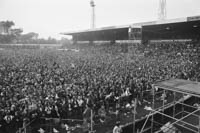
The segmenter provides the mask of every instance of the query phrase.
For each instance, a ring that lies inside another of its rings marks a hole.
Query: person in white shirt
[[[115,127],[113,129],[113,133],[122,133],[122,129],[120,125],[120,123],[121,122],[117,121]]]
[[[105,122],[106,118],[106,113],[105,106],[103,104],[99,110],[98,109],[98,114],[100,118],[100,122],[103,123]]]

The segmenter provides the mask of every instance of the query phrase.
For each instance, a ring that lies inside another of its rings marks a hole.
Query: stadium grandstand
[[[68,32],[60,34],[73,36],[74,45],[67,44],[62,46],[54,45],[4,45],[0,50],[0,133],[200,133],[200,16],[193,16],[169,20],[165,19],[166,15],[166,0],[160,0],[161,6],[160,20],[130,24],[121,26],[113,26],[109,27],[95,28],[95,4],[93,0],[89,3],[92,9],[92,22],[91,29],[87,30]],[[107,41],[114,45],[106,44],[92,45],[97,41]],[[0,34],[7,34],[2,24],[0,22]],[[122,45],[115,45],[118,41]],[[86,46],[81,43],[86,41]]]
[[[112,43],[116,41],[117,40],[142,40],[142,42],[147,43],[151,40],[170,40],[185,39],[198,40],[199,42],[200,36],[200,16],[192,16],[190,17],[182,18],[167,20],[152,21],[148,22],[138,23],[122,26],[114,26],[108,27],[98,28],[87,30],[71,32],[63,33],[61,33],[65,35],[69,35],[73,36],[73,40],[74,42],[81,41],[91,41],[89,42],[98,41],[111,41]]]

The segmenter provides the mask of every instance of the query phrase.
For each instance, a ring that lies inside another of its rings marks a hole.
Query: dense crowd
[[[94,109],[94,113],[102,118],[107,113],[114,108],[115,109],[128,103],[132,104],[135,97],[142,103],[144,98],[150,96],[151,85],[156,81],[172,78],[178,78],[196,81],[200,81],[200,66],[199,62],[200,56],[200,45],[195,43],[187,42],[164,42],[160,43],[155,43],[147,45],[128,45],[129,53],[121,53],[121,47],[117,45],[104,45],[84,46],[70,46],[79,50],[75,51],[55,50],[0,50],[0,131],[7,132],[10,127],[7,125],[12,125],[12,128],[17,130],[22,124],[24,119],[30,120],[40,117],[53,118],[82,119],[88,116],[86,108]],[[13,128],[13,123],[15,123]]]

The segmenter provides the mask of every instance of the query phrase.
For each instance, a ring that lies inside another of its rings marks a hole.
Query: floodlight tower
[[[95,4],[93,0],[91,0],[90,3],[91,8],[92,8],[91,21],[91,27],[92,29],[95,28]]]
[[[158,19],[161,20],[167,19],[166,18],[167,13],[166,6],[166,0],[159,0],[159,8]]]

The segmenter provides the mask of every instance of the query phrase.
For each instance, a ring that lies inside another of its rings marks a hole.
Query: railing
[[[69,131],[71,133],[77,133],[81,132],[82,129],[81,126],[83,122],[82,120],[74,119],[68,119],[50,118],[38,118],[33,120],[27,124],[26,125],[24,121],[23,127],[18,130],[17,133],[39,133],[37,132],[57,133],[55,132],[63,133],[61,132],[66,133],[66,131]]]
[[[35,119],[30,122],[28,122],[24,121],[23,127],[18,130],[17,133],[23,133],[21,132],[28,133],[37,133],[45,131],[45,133],[53,133],[59,131],[59,133],[65,132],[68,131],[71,133],[81,133],[87,130],[87,131],[99,133],[104,132],[111,132],[117,121],[121,121],[121,125],[123,125],[127,123],[133,122],[133,108],[126,108],[126,104],[119,106],[119,108],[116,108],[116,103],[110,103],[108,107],[106,107],[106,117],[107,118],[103,119],[98,115],[97,110],[93,109],[91,112],[90,118],[88,118],[87,122],[84,123],[84,119],[83,117],[79,119],[69,119],[49,118],[43,118],[45,117]]]
[[[120,121],[122,126],[123,125],[130,123],[132,123],[134,118],[134,103],[130,104],[129,100],[124,99],[122,99],[114,102],[110,102],[110,101],[105,103],[106,115],[105,120],[104,118],[102,119],[98,114],[98,108],[94,107],[90,116],[90,117],[85,124],[84,120],[81,112],[80,111],[77,117],[72,115],[66,117],[71,119],[48,118],[37,118],[30,122],[24,122],[23,127],[18,130],[17,133],[23,133],[21,132],[30,133],[38,133],[38,132],[43,130],[48,133],[52,133],[56,131],[62,132],[62,130],[66,132],[68,130],[72,133],[76,133],[83,132],[83,130],[88,130],[92,132],[96,131],[96,133],[107,132],[111,132],[117,121]],[[141,119],[141,117],[145,117],[144,116],[149,113],[143,109],[144,107],[138,101],[138,108],[136,112],[138,112],[135,118],[135,120]]]

